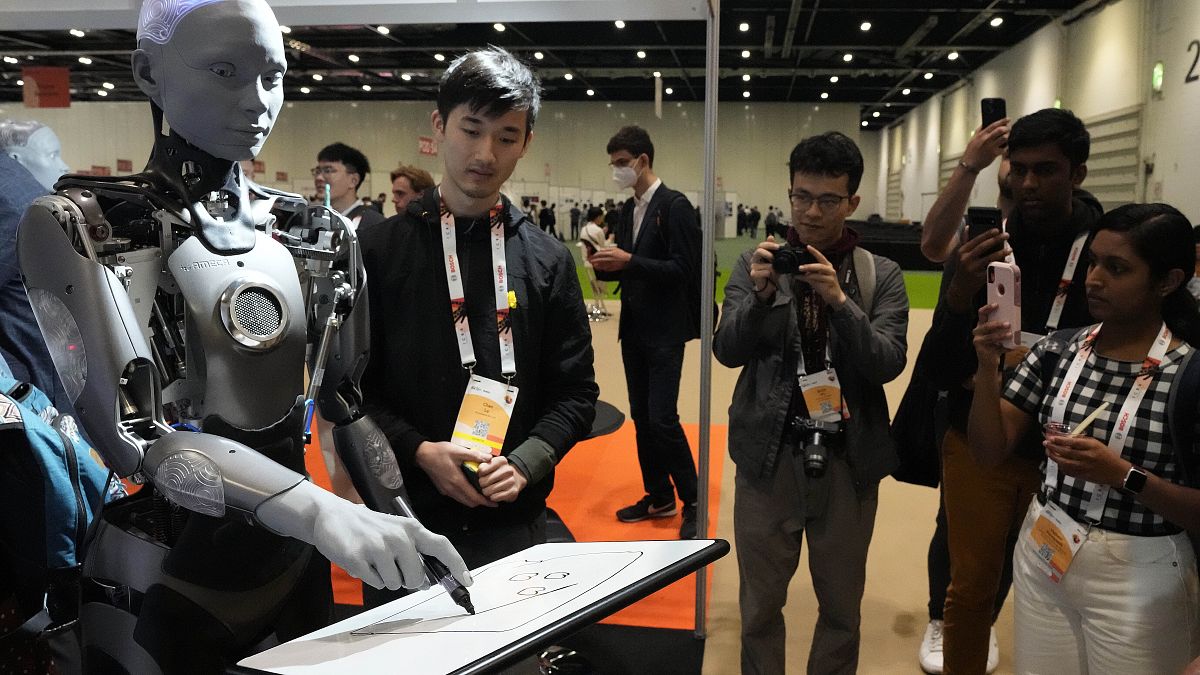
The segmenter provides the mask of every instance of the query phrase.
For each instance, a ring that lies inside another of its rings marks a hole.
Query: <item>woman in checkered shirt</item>
[[[1193,275],[1195,257],[1190,222],[1174,208],[1160,204],[1121,206],[1099,219],[1088,255],[1087,293],[1090,312],[1101,324],[1081,330],[1063,346],[1052,336],[1036,343],[1008,383],[1000,382],[1001,341],[1012,331],[1008,324],[988,319],[996,305],[983,306],[974,339],[979,361],[968,429],[971,452],[980,464],[994,465],[1010,454],[1018,439],[1051,421],[1073,429],[1106,402],[1107,406],[1078,437],[1048,433],[1042,493],[1030,506],[1014,556],[1016,668],[1018,673],[1178,673],[1200,653],[1200,623],[1196,560],[1185,530],[1200,530],[1200,490],[1188,485],[1167,431],[1168,394],[1185,355],[1200,344],[1200,313],[1185,284]],[[1052,368],[1042,360],[1053,356],[1061,352]]]

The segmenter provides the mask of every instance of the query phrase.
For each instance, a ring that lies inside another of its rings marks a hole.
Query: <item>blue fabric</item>
[[[8,364],[15,379],[32,384],[47,394],[61,412],[70,413],[72,408],[59,379],[41,333],[38,327],[21,278],[17,256],[16,237],[18,226],[27,208],[34,199],[47,193],[44,189],[23,166],[11,157],[0,155],[0,354]]]

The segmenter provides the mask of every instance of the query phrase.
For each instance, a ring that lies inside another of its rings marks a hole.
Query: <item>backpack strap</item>
[[[873,254],[862,247],[854,247],[852,254],[855,275],[857,280],[861,302],[861,308],[869,317],[871,313],[876,289],[876,269]]]
[[[1183,472],[1186,483],[1193,487],[1200,487],[1198,483],[1194,426],[1198,405],[1200,401],[1200,357],[1196,357],[1198,349],[1194,348],[1185,356],[1173,381],[1168,400],[1167,428],[1175,453],[1175,458]]]

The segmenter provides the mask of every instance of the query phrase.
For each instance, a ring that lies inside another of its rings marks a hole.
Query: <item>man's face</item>
[[[266,4],[247,2],[224,2],[205,6],[190,13],[181,21],[171,41],[156,51],[151,67],[155,97],[172,129],[189,142],[215,157],[231,160],[251,159],[257,155],[270,132],[283,102],[283,76],[287,66],[279,26]]]
[[[1086,173],[1086,167],[1082,165],[1073,169],[1067,157],[1055,143],[1012,150],[1009,155],[1010,168],[1007,183],[1013,194],[1015,210],[1020,211],[1026,222],[1037,224],[1048,223],[1064,219],[1069,215],[1073,189],[1081,183]]]
[[[325,192],[325,185],[329,184],[331,201],[336,202],[354,197],[361,178],[359,174],[352,171],[341,161],[319,161],[313,170],[315,186],[319,197],[323,199]]]
[[[392,183],[392,202],[396,210],[397,215],[403,213],[406,208],[408,203],[419,196],[420,192],[416,192],[407,176],[400,175]]]
[[[8,153],[30,172],[39,183],[48,190],[52,190],[54,183],[64,174],[70,170],[61,157],[61,144],[53,130],[48,127],[43,126],[32,133],[24,146],[14,146],[7,149]]]
[[[849,195],[849,175],[833,177],[819,174],[797,173],[793,177],[789,198],[792,210],[792,224],[802,242],[820,249],[826,249],[841,239],[845,221],[856,209],[860,200],[859,195]]]
[[[452,183],[462,194],[473,199],[482,199],[497,195],[502,185],[510,176],[532,141],[532,133],[527,133],[527,111],[514,110],[494,118],[486,116],[480,111],[472,111],[464,103],[451,110],[445,121],[436,110],[432,115],[434,133],[444,160],[445,172],[443,182]]]

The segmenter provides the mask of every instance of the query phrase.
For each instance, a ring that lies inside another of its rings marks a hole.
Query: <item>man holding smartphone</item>
[[[1090,323],[1084,288],[1087,266],[1078,262],[1085,258],[1089,228],[1103,212],[1095,198],[1078,188],[1086,176],[1090,138],[1082,122],[1067,110],[1045,109],[1019,119],[1009,130],[1006,118],[980,129],[967,147],[959,166],[927,216],[922,250],[933,259],[947,259],[941,296],[923,349],[939,354],[938,367],[914,374],[930,378],[948,393],[950,425],[942,441],[944,526],[950,580],[944,603],[944,625],[938,622],[936,602],[931,599],[931,621],[920,654],[922,668],[931,673],[983,673],[992,671],[999,660],[991,627],[1010,584],[1012,551],[1021,518],[1040,481],[1041,437],[1028,439],[1014,456],[996,468],[975,465],[965,441],[966,415],[970,406],[975,359],[970,339],[990,263],[1013,259],[1021,270],[1020,318],[1025,329],[1037,335]],[[971,238],[959,227],[977,174],[1004,152],[1007,166],[1002,165],[1001,204],[1009,192],[1012,204],[1003,228],[991,228]],[[931,596],[937,595],[936,548],[940,545],[936,535],[930,551]],[[1029,334],[1005,362],[1016,365],[1037,336]]]

